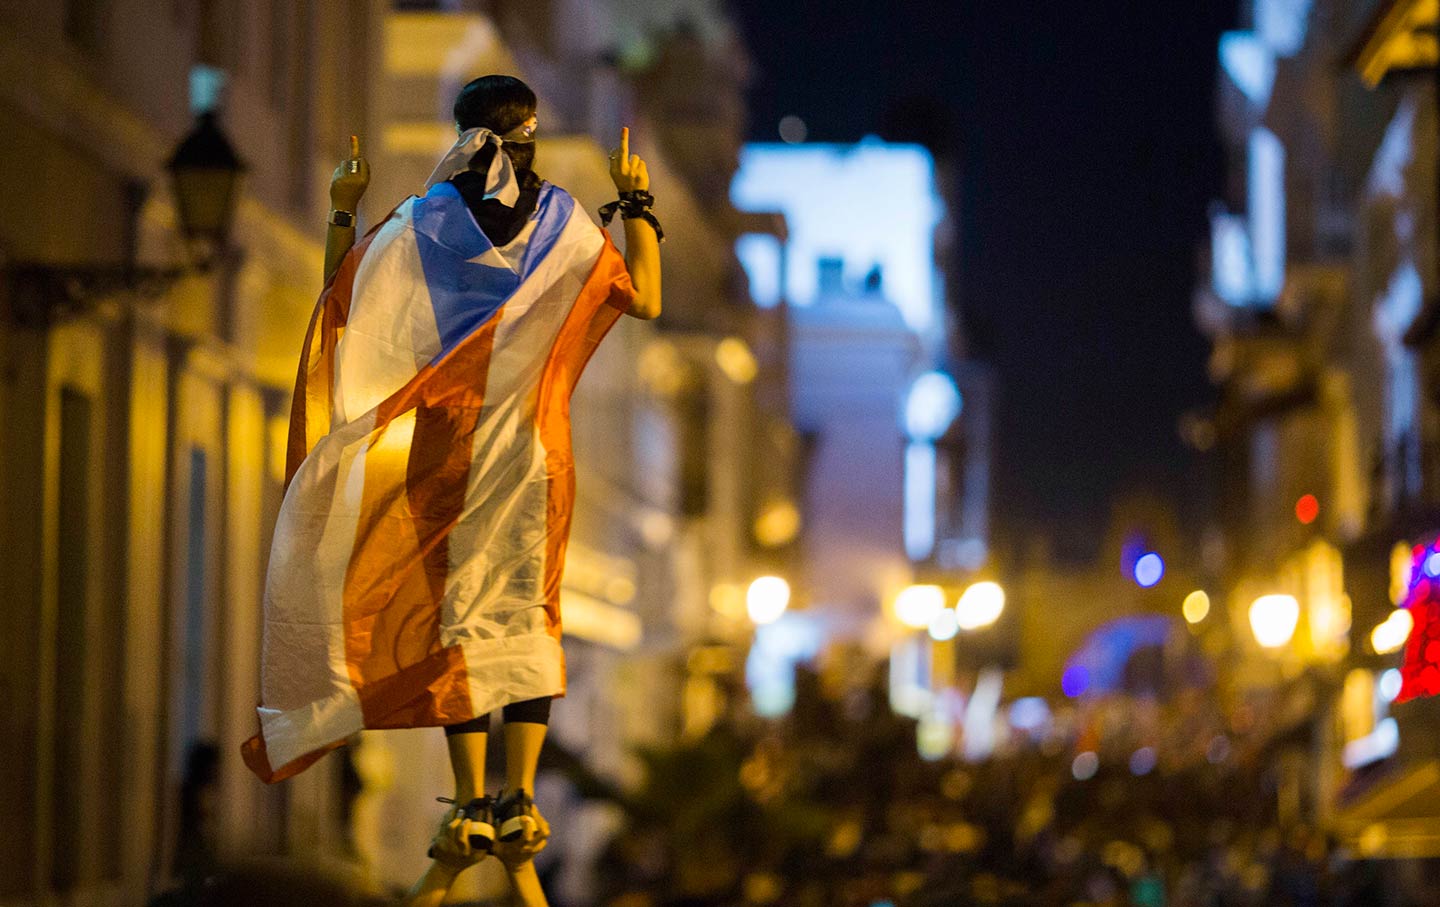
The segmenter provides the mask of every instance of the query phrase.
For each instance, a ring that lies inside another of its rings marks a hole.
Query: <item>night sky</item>
[[[994,365],[1000,383],[994,512],[1001,545],[1049,532],[1059,554],[1079,555],[1106,527],[1110,501],[1118,495],[1149,491],[1170,498],[1188,518],[1199,495],[1191,458],[1176,434],[1179,415],[1214,398],[1203,371],[1207,347],[1191,321],[1190,308],[1209,201],[1220,191],[1222,163],[1213,115],[1217,37],[1235,24],[1234,3],[1030,2],[1023,0],[731,0],[757,71],[751,94],[751,139],[776,142],[779,118],[791,113],[805,120],[811,141],[854,141],[867,134],[925,142],[954,161],[960,176],[960,302],[971,349]]]

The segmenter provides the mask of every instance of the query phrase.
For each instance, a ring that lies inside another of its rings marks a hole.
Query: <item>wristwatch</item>
[[[336,209],[332,209],[330,213],[328,222],[332,225],[344,227],[350,227],[354,226],[355,220],[355,216],[353,212]]]

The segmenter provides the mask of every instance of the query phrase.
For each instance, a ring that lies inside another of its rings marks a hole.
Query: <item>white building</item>
[[[937,234],[947,218],[930,153],[921,147],[866,139],[856,145],[752,144],[744,148],[731,196],[741,210],[783,214],[789,236],[745,235],[737,245],[757,303],[787,309],[792,411],[808,452],[803,483],[804,537],[797,599],[810,609],[797,617],[818,625],[823,636],[861,641],[881,655],[902,634],[887,614],[895,593],[918,578],[939,573],[960,577],[986,563],[989,411],[987,371],[968,363],[953,363],[954,329],[944,304],[944,270],[937,258]],[[764,701],[783,704],[785,697],[768,691]]]

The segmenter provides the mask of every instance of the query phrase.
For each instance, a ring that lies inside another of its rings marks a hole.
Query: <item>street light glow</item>
[[[763,576],[754,580],[748,588],[746,598],[747,612],[754,623],[761,625],[773,623],[787,610],[791,593],[789,584],[782,578],[775,576]]]
[[[905,626],[915,629],[927,629],[945,607],[945,595],[941,587],[934,585],[912,585],[902,590],[896,598],[894,604],[895,615]]]
[[[959,628],[958,620],[955,610],[948,608],[942,608],[932,620],[928,626],[928,633],[932,639],[943,642],[952,639],[957,635]]]
[[[1408,609],[1400,608],[1393,611],[1387,619],[1379,624],[1372,630],[1370,638],[1372,646],[1377,654],[1390,654],[1402,648],[1408,640],[1414,625],[1413,616]]]
[[[960,597],[955,610],[959,628],[963,630],[974,630],[989,626],[996,622],[1003,611],[1005,603],[1005,593],[997,583],[990,581],[983,581],[970,585]]]
[[[1299,616],[1299,604],[1294,596],[1283,594],[1273,594],[1258,597],[1249,609],[1249,618],[1255,639],[1263,648],[1279,648],[1288,644],[1295,633]]]
[[[1195,590],[1186,596],[1182,604],[1182,614],[1189,624],[1197,624],[1204,620],[1210,611],[1210,601],[1207,593],[1202,590]]]

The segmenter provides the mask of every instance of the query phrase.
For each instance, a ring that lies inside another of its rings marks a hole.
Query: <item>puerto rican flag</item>
[[[634,292],[623,259],[605,234],[565,191],[546,183],[524,231],[503,249],[492,246],[452,183],[436,182],[423,197],[409,198],[355,245],[321,295],[307,334],[292,407],[285,497],[277,524],[266,583],[260,732],[241,748],[249,768],[269,783],[294,775],[361,729],[437,726],[462,722],[508,703],[563,694],[566,685],[559,594],[575,494],[568,402],[583,368],[606,333],[633,302]]]

